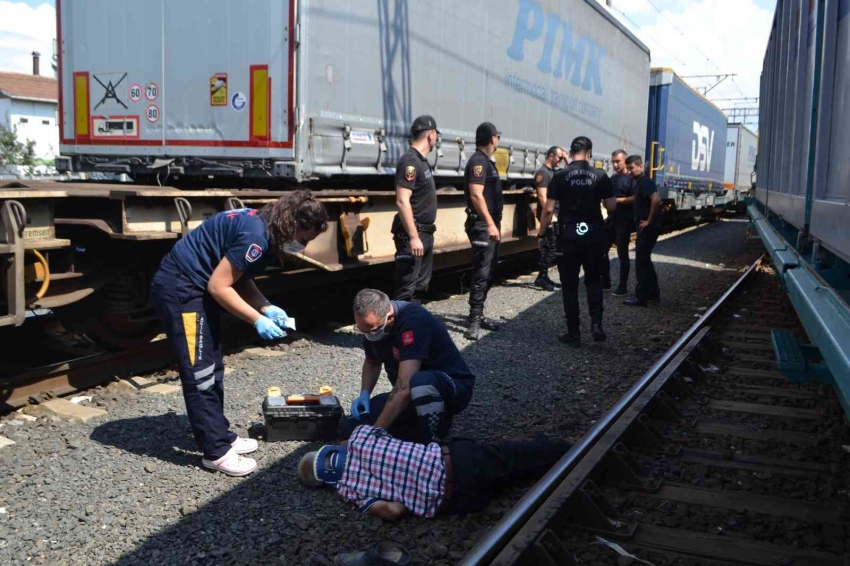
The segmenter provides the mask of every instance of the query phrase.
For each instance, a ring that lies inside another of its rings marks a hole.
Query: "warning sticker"
[[[143,93],[143,87],[138,83],[134,83],[130,85],[128,93],[129,99],[133,102],[138,102],[141,100]]]
[[[228,96],[227,73],[218,73],[210,77],[210,106],[228,106]]]
[[[145,114],[147,121],[151,123],[155,123],[159,120],[160,116],[160,110],[158,106],[154,104],[152,104],[147,107]]]
[[[139,116],[112,116],[108,117],[100,116],[94,116],[92,119],[92,138],[139,138]]]
[[[154,82],[150,82],[145,89],[145,98],[150,102],[156,101],[159,95],[159,86]]]

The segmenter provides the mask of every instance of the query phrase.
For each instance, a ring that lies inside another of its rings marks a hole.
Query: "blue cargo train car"
[[[802,348],[792,340],[774,340],[780,367],[793,379],[819,379],[838,386],[845,409],[850,414],[850,237],[850,119],[850,0],[785,0],[778,3],[764,59],[761,81],[759,146],[757,166],[756,202],[749,206],[750,213],[805,328],[810,344]]]
[[[734,195],[724,189],[725,152],[727,133],[727,118],[720,109],[686,83],[672,69],[651,69],[647,132],[646,157],[647,171],[656,181],[665,200],[668,218],[683,219],[715,216],[723,212],[732,202]]]

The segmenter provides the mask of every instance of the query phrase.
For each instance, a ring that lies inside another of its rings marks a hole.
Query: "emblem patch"
[[[248,262],[252,263],[259,259],[262,256],[263,252],[262,248],[257,244],[251,244],[246,253],[245,257]]]
[[[536,181],[537,183],[541,183],[543,179],[543,175],[542,174],[538,174],[536,177]]]
[[[407,331],[402,334],[402,342],[403,346],[410,346],[414,344],[414,333],[411,329],[411,331]]]
[[[394,359],[399,360],[400,358],[400,354],[399,350],[395,347],[393,347],[392,350],[394,358]]]
[[[483,166],[479,165],[473,167],[473,174],[475,178],[482,178],[483,176]]]
[[[415,180],[416,176],[416,170],[414,166],[408,166],[405,171],[405,178],[407,181],[411,181]]]

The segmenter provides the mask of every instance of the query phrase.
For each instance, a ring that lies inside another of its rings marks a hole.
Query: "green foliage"
[[[5,165],[18,165],[32,167],[36,165],[35,154],[35,141],[31,140],[26,140],[23,144],[18,140],[17,127],[10,129],[0,123],[0,151],[5,157]]]

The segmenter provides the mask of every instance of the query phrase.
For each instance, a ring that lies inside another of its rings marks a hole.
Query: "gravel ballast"
[[[0,450],[0,564],[332,564],[335,553],[363,548],[378,540],[393,539],[411,550],[415,564],[454,564],[528,487],[519,485],[478,514],[432,520],[408,519],[394,525],[361,515],[331,491],[303,489],[294,478],[299,457],[319,445],[299,442],[260,443],[257,472],[246,478],[233,478],[203,470],[188,425],[181,395],[144,394],[114,385],[96,390],[89,405],[108,410],[107,416],[84,423],[67,421],[54,416],[40,416],[34,421],[8,416],[1,421],[0,434],[16,442]],[[561,295],[533,288],[533,275],[505,282],[491,291],[485,314],[507,321],[503,328],[472,344],[462,336],[468,308],[466,294],[426,304],[443,321],[478,379],[471,405],[455,419],[453,435],[485,440],[529,438],[539,433],[577,439],[763,251],[760,241],[746,240],[746,220],[728,219],[661,240],[654,255],[664,302],[646,309],[628,307],[605,293],[607,343],[590,343],[583,284],[580,293],[586,346],[576,351],[556,341],[564,329]],[[239,352],[226,359],[225,412],[239,435],[262,434],[261,402],[267,386],[278,385],[287,393],[316,392],[321,385],[331,385],[346,409],[358,392],[362,355],[359,336],[347,328],[305,335],[292,344]],[[282,297],[280,306],[308,297]],[[612,279],[617,280],[616,261],[612,261]],[[349,321],[348,312],[339,314],[339,321]],[[389,389],[383,377],[378,390]]]

